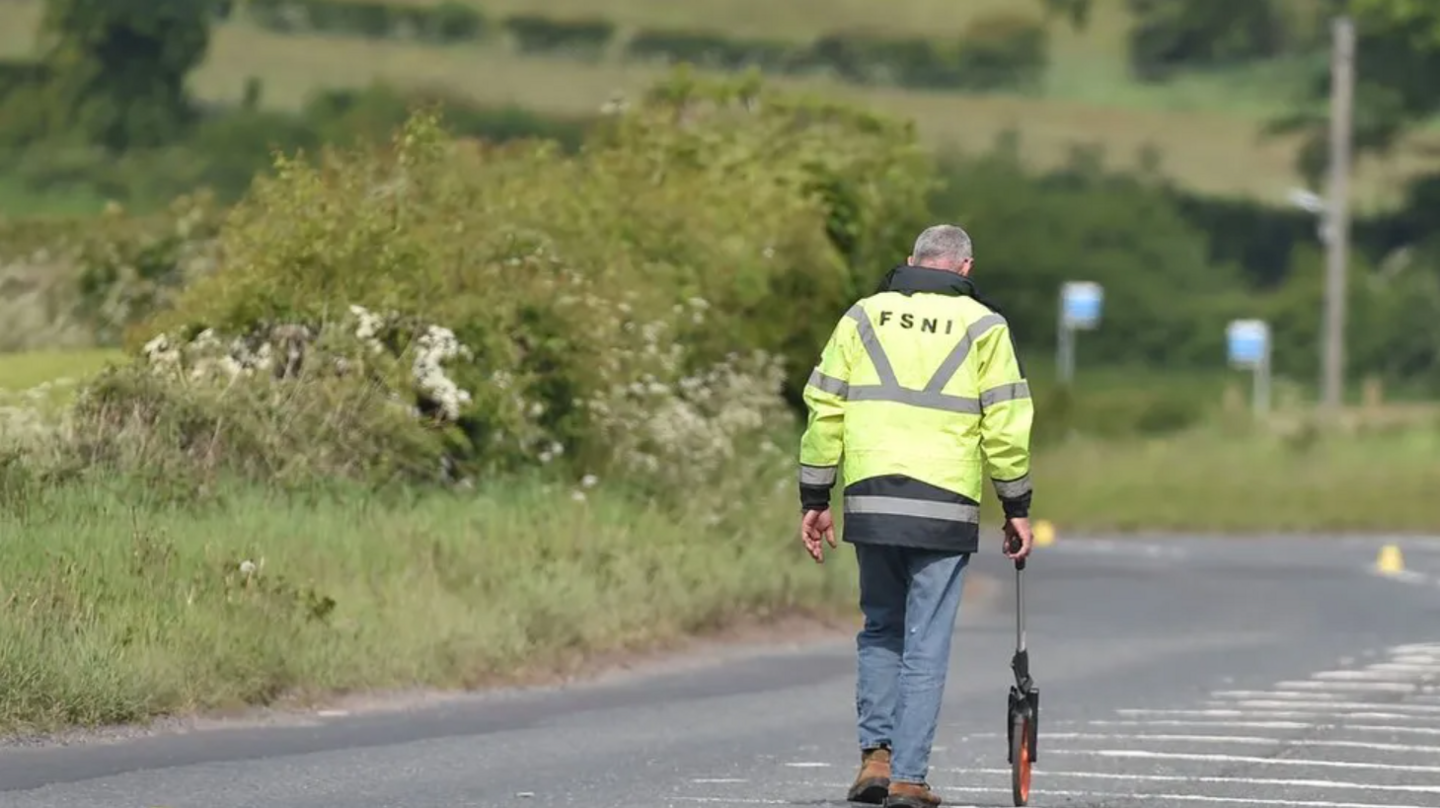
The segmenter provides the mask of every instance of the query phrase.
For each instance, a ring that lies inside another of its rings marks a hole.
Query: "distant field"
[[[1158,150],[1162,171],[1181,184],[1206,192],[1279,200],[1299,180],[1293,171],[1294,141],[1261,138],[1259,123],[1279,110],[1287,80],[1283,70],[1251,71],[1238,75],[1193,77],[1162,87],[1140,85],[1127,78],[1124,53],[1125,13],[1119,0],[1100,0],[1092,25],[1079,35],[1060,23],[1054,27],[1053,67],[1043,94],[1033,97],[864,89],[822,80],[776,81],[780,84],[846,98],[913,119],[928,142],[984,149],[1006,130],[1018,131],[1027,156],[1038,168],[1064,161],[1074,144],[1101,145],[1113,165],[1132,166],[1145,148]],[[212,101],[237,101],[249,75],[265,80],[266,105],[293,108],[314,90],[386,79],[400,84],[444,86],[489,103],[513,103],[551,114],[595,111],[615,93],[632,94],[664,73],[659,68],[620,64],[581,65],[560,59],[516,56],[497,46],[439,48],[334,37],[280,36],[235,23],[216,31],[209,60],[193,79],[198,94]],[[869,27],[901,33],[953,34],[979,14],[1020,5],[1039,15],[1039,0],[907,0],[885,4],[862,0],[719,0],[709,3],[666,0],[485,0],[477,4],[497,15],[522,10],[572,16],[601,13],[624,24],[668,25],[808,38],[824,30]],[[1405,177],[1435,165],[1432,149],[1440,145],[1440,134],[1425,133],[1387,161],[1362,163],[1355,178],[1357,204],[1374,207],[1394,202]],[[27,52],[38,13],[38,3],[0,2],[0,56]]]
[[[983,149],[1008,128],[1019,131],[1029,159],[1042,168],[1064,160],[1074,143],[1102,144],[1116,164],[1132,165],[1141,149],[1152,145],[1161,151],[1163,170],[1181,184],[1212,193],[1250,195],[1278,201],[1298,179],[1292,169],[1294,146],[1292,141],[1260,139],[1257,115],[1199,110],[1179,111],[1058,99],[861,89],[823,80],[776,80],[777,85],[803,88],[853,100],[914,120],[928,142]],[[411,84],[451,87],[489,103],[515,103],[552,114],[593,112],[615,93],[633,94],[663,74],[663,70],[633,65],[577,65],[563,60],[519,57],[492,49],[457,48],[439,49],[396,43],[378,43],[317,37],[281,37],[236,25],[217,35],[209,62],[195,78],[197,89],[210,99],[238,100],[247,75],[265,80],[267,103],[292,108],[319,87],[357,85],[380,77]],[[1426,163],[1426,156],[1411,149],[1385,164],[1364,164],[1356,176],[1356,198],[1371,204],[1392,200],[1398,181]]]
[[[76,382],[104,369],[108,363],[120,361],[123,353],[110,349],[87,349],[83,350],[60,350],[17,353],[0,353],[0,394],[27,390],[45,383],[69,381]]]

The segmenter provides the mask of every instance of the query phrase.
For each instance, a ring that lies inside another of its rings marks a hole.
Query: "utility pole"
[[[1326,206],[1326,271],[1323,365],[1323,405],[1330,415],[1337,415],[1343,402],[1345,350],[1346,284],[1346,267],[1349,236],[1349,191],[1354,81],[1355,33],[1352,20],[1345,15],[1332,21],[1333,44],[1330,122],[1329,197]]]

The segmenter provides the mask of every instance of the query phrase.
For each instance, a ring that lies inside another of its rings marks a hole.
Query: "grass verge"
[[[462,496],[430,495],[397,500],[341,495],[280,499],[242,487],[201,511],[161,506],[133,488],[73,484],[13,494],[0,510],[0,590],[0,726],[13,731],[131,722],[159,714],[235,707],[373,688],[476,686],[567,670],[594,653],[650,648],[745,619],[849,605],[853,578],[844,559],[816,568],[789,539],[795,524],[790,490],[754,503],[743,523],[705,532],[597,488],[580,501],[567,489],[514,481]]]
[[[1440,535],[1440,504],[1433,495],[1440,487],[1440,418],[1430,427],[1418,426],[1327,435],[1303,425],[1281,433],[1222,434],[1209,428],[1174,437],[1139,441],[1073,441],[1043,453],[1036,461],[1036,515],[1054,521],[1061,531],[1181,531],[1205,533],[1304,532],[1410,532]]]

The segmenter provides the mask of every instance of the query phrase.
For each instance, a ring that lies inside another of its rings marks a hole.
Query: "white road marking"
[[[1391,650],[1398,654],[1425,653],[1435,653],[1440,654],[1440,642],[1433,642],[1431,643],[1413,643],[1394,646]]]
[[[750,781],[746,779],[740,778],[694,778],[691,782],[695,784],[744,784]]]
[[[1410,727],[1391,725],[1312,723],[1289,721],[1218,721],[1161,719],[1157,720],[1099,720],[1075,723],[1098,727],[1163,727],[1180,728],[1184,727],[1201,728],[1279,729],[1299,730],[1312,729],[1331,729],[1349,732],[1369,732],[1391,734],[1410,734],[1440,737],[1440,728],[1430,727]],[[995,737],[1000,737],[1001,733],[995,733]]]
[[[1318,700],[1313,704],[1304,705],[1321,709],[1342,712],[1370,710],[1402,712],[1440,716],[1440,705],[1374,702],[1342,701],[1327,702],[1322,700]],[[1268,708],[1293,709],[1306,703],[1292,701],[1269,699],[1245,699],[1232,702],[1235,707]],[[1220,701],[1207,702],[1216,705],[1225,703]]]
[[[1049,749],[1048,755],[1067,755],[1127,759],[1168,760],[1181,760],[1224,763],[1243,763],[1263,766],[1267,765],[1359,769],[1383,771],[1402,771],[1420,773],[1440,774],[1440,766],[1370,763],[1347,761],[1335,761],[1203,753],[1159,752],[1143,750],[1109,749],[1085,750],[1063,749]]]
[[[1440,656],[1425,654],[1405,654],[1393,656],[1392,661],[1400,663],[1433,666],[1440,665]]]
[[[1035,772],[1036,777],[1116,780],[1130,782],[1164,782],[1278,786],[1293,788],[1386,791],[1412,793],[1440,794],[1440,785],[1416,785],[1376,784],[1308,778],[1266,778],[1196,775],[1137,774],[1105,772],[1055,771],[1045,770],[1037,764]],[[977,769],[947,768],[947,772],[972,775],[987,774],[1010,776],[1010,768],[981,768]]]
[[[1088,733],[1077,732],[1073,733],[1047,733],[1044,737],[1055,740],[1078,740],[1137,741],[1269,745],[1281,745],[1300,748],[1315,747],[1361,749],[1365,750],[1440,754],[1440,746],[1315,739],[1292,740],[1263,736],[1241,736],[1174,734],[1130,734]]]
[[[1146,800],[1179,801],[1230,804],[1289,806],[1296,808],[1433,808],[1429,806],[1325,801],[1319,800],[1272,799],[1248,797],[1222,797],[1192,794],[1148,793],[1142,795]],[[1042,794],[1066,797],[1095,798],[1104,800],[1133,799],[1138,796],[1131,793],[1043,789]],[[1010,793],[1010,788],[991,788],[968,786],[959,786],[942,789],[960,793]]]
[[[788,762],[784,764],[786,767],[795,768],[827,768],[831,766],[831,764],[826,762],[805,762]]]
[[[1377,682],[1356,682],[1313,680],[1299,680],[1278,682],[1275,689],[1285,691],[1325,690],[1336,691],[1386,692],[1409,693],[1420,690],[1421,686],[1415,683]]]
[[[1389,661],[1389,662],[1374,663],[1366,667],[1367,670],[1384,671],[1432,673],[1440,673],[1440,665],[1432,664],[1423,664],[1408,662]]]
[[[1161,719],[1144,721],[1140,720],[1097,720],[1086,722],[1076,722],[1098,727],[1178,727],[1262,729],[1301,730],[1315,728],[1317,724],[1295,721],[1245,721]],[[1440,730],[1435,731],[1440,735]]]
[[[1316,723],[1342,716],[1347,719],[1384,720],[1431,720],[1430,716],[1380,711],[1370,711],[1337,713],[1308,710],[1258,709],[1243,710],[1237,709],[1172,709],[1124,708],[1116,711],[1119,715],[1141,716],[1212,717],[1264,719],[1310,719]]]
[[[1225,690],[1212,692],[1212,698],[1236,700],[1245,699],[1285,699],[1306,701],[1331,700],[1339,701],[1344,698],[1339,694],[1330,694],[1305,691],[1301,692],[1291,691]]]
[[[1405,670],[1398,670],[1367,668],[1366,669],[1326,671],[1313,674],[1312,679],[1322,681],[1380,681],[1411,682],[1416,681],[1415,677],[1406,674],[1412,672],[1418,672],[1413,666]],[[1435,673],[1440,674],[1439,669]]]

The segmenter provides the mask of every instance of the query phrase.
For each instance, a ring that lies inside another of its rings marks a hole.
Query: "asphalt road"
[[[1294,806],[1307,808],[1440,807],[1440,543],[1405,542],[1409,574],[1386,578],[1371,573],[1377,542],[1340,540],[1181,540],[1063,541],[1038,553],[1027,575],[1030,647],[1042,698],[1041,735],[1032,806]],[[840,806],[857,760],[853,737],[853,645],[844,638],[827,644],[741,656],[702,666],[559,690],[493,694],[406,713],[316,718],[296,725],[144,736],[113,742],[0,748],[0,807],[19,808],[459,808],[470,806]],[[968,603],[962,614],[931,778],[949,805],[1010,806],[1003,734],[1013,630],[1012,570],[990,551],[971,570],[999,582],[996,597]]]

